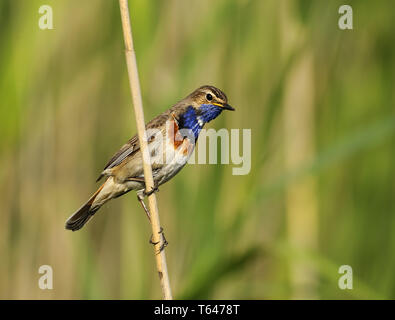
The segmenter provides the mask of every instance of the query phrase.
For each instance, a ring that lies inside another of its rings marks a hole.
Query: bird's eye
[[[206,97],[207,100],[210,101],[213,99],[213,98],[211,94],[207,94]]]

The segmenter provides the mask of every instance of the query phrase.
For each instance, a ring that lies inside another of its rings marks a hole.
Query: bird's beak
[[[214,105],[221,107],[221,108],[226,110],[235,111],[235,109],[228,104],[226,102],[225,104],[211,103]]]
[[[226,103],[227,104],[222,105],[222,108],[226,110],[235,111],[235,109],[233,107]]]

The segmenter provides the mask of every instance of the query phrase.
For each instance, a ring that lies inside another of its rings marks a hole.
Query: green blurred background
[[[338,29],[339,7],[345,1],[249,0],[129,0],[146,120],[160,113],[200,85],[213,84],[224,90],[236,112],[226,114],[209,124],[213,128],[252,128],[252,167],[249,175],[232,176],[232,165],[189,165],[177,176],[161,188],[158,197],[161,219],[169,245],[166,251],[174,298],[257,299],[346,299],[395,298],[395,174],[394,170],[395,142],[395,12],[391,1],[347,1],[354,10],[354,30]],[[150,227],[134,195],[130,194],[107,204],[83,230],[74,233],[64,230],[64,222],[96,189],[95,179],[114,152],[136,132],[127,77],[118,0],[0,0],[0,299],[160,299],[161,293],[152,247],[149,243]],[[43,4],[52,5],[54,30],[40,30],[38,9]],[[53,290],[39,290],[40,265],[51,265],[54,273]],[[353,290],[339,290],[340,265],[350,265],[353,269]]]

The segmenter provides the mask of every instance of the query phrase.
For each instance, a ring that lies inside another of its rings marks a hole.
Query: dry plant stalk
[[[128,4],[127,0],[119,0],[122,22],[123,33],[124,35],[126,60],[127,64],[129,80],[133,103],[139,140],[143,158],[144,174],[146,191],[150,191],[154,187],[154,183],[150,161],[150,157],[147,143],[145,125],[142,101],[139,79],[138,74],[136,57],[133,45],[133,41],[130,20]],[[153,238],[152,239],[156,245],[154,246],[157,268],[165,301],[166,300],[171,300],[172,296],[166,261],[165,250],[160,250],[163,240],[160,234],[160,222],[155,192],[148,197],[149,210],[151,215],[151,222]]]

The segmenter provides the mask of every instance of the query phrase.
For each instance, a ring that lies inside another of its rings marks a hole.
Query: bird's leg
[[[144,191],[142,194],[140,193],[137,194],[137,198],[141,205],[142,205],[143,209],[145,212],[150,223],[151,223],[151,219],[149,211],[145,204],[143,200],[144,198]],[[140,178],[130,177],[125,180],[127,181],[133,181],[145,183],[144,178]]]
[[[144,195],[142,195],[138,194],[137,197],[138,200],[142,206],[145,212],[150,223],[151,223],[151,218],[150,213],[144,202]],[[160,248],[158,253],[159,253],[168,245],[168,241],[166,239],[164,235],[163,229],[161,226],[159,233],[162,237],[162,244]],[[150,243],[154,245],[158,244],[161,241],[157,242],[153,242],[153,235],[151,235],[149,242]]]
[[[142,196],[138,194],[137,197],[138,200],[142,206],[145,212],[150,223],[151,223],[151,218],[150,213],[144,202],[144,196]]]

